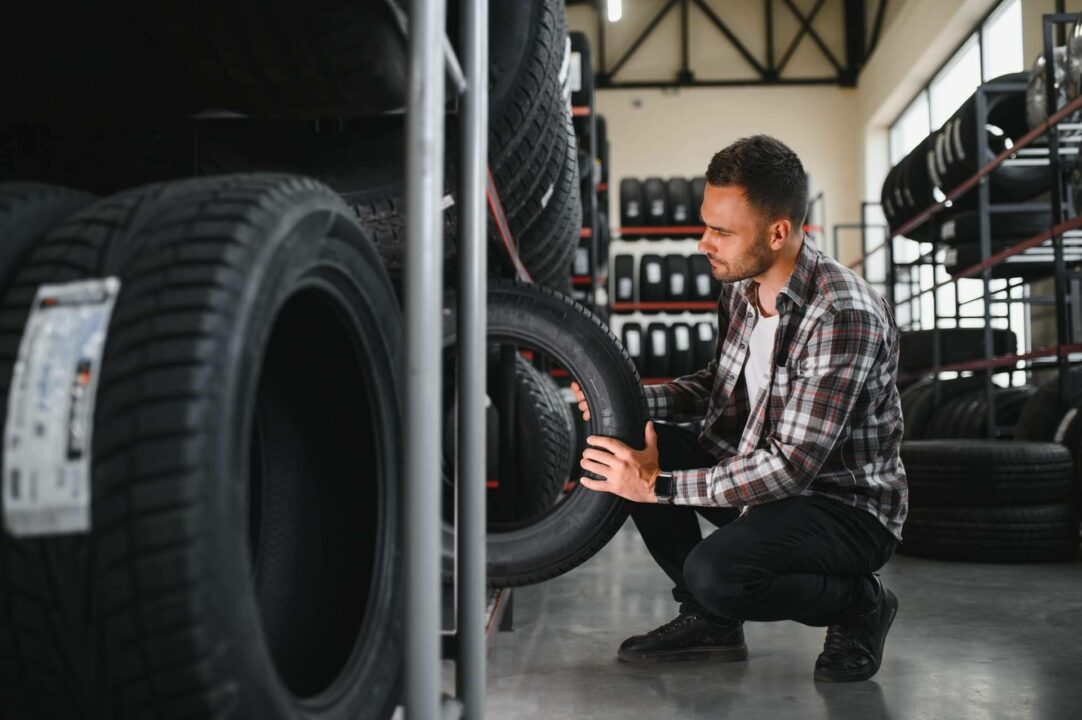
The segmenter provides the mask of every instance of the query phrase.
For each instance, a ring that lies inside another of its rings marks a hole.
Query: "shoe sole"
[[[627,664],[643,665],[687,662],[735,662],[747,660],[748,654],[746,644],[722,649],[712,648],[685,648],[680,650],[651,653],[632,653],[618,650],[617,659]]]
[[[889,593],[887,600],[890,611],[885,621],[881,626],[882,633],[875,657],[876,661],[874,666],[868,669],[848,672],[832,672],[824,670],[816,669],[814,673],[814,680],[824,682],[851,682],[869,679],[877,673],[881,665],[886,637],[892,625],[898,610],[898,601],[893,592],[888,589],[884,588],[884,592]]]

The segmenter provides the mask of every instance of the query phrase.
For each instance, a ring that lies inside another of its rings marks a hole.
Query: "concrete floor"
[[[921,560],[896,555],[881,574],[900,599],[899,615],[888,638],[883,666],[872,681],[835,685],[813,683],[812,668],[826,631],[789,622],[746,624],[749,662],[730,664],[690,664],[643,669],[617,663],[614,651],[625,637],[653,628],[675,616],[668,581],[648,556],[634,527],[629,522],[602,552],[568,575],[514,593],[515,630],[496,637],[489,660],[487,716],[490,720],[609,718],[771,718],[980,720],[989,719],[1079,720],[1082,716],[1082,563],[1018,566],[962,564]]]

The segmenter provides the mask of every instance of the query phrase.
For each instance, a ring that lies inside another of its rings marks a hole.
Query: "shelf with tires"
[[[353,48],[379,46],[387,64],[328,79],[296,57],[246,51],[273,44],[279,29],[311,26],[291,10],[226,37],[206,35],[205,27],[232,26],[232,7],[207,8],[198,27],[155,6],[139,17],[194,54],[183,58],[145,48],[119,8],[87,13],[83,45],[32,31],[53,24],[44,10],[9,49],[12,57],[45,58],[71,73],[37,75],[34,63],[8,78],[6,108],[27,108],[27,120],[0,126],[0,278],[0,396],[9,416],[35,425],[5,424],[3,530],[0,546],[0,685],[4,717],[82,717],[212,713],[227,705],[238,717],[293,718],[302,704],[310,717],[390,718],[402,699],[404,559],[405,333],[402,300],[405,254],[406,42],[388,5],[360,2],[332,20]],[[573,569],[597,553],[622,525],[627,509],[619,498],[570,485],[587,431],[643,445],[644,401],[635,362],[596,315],[570,298],[572,261],[584,223],[581,178],[563,68],[569,63],[562,1],[491,3],[491,66],[517,69],[491,78],[488,123],[488,308],[487,579],[494,589],[541,582]],[[443,405],[434,405],[442,436],[431,443],[441,454],[440,575],[450,582],[455,574],[456,301],[460,212],[458,117],[446,115],[442,216],[446,299],[436,283],[420,290],[426,301],[443,302]],[[563,370],[593,402],[613,408],[579,429],[558,384],[546,370]],[[51,386],[48,416],[26,415],[28,391],[47,379],[62,358],[64,381]],[[77,61],[107,37],[117,76],[95,77],[100,68]],[[79,491],[77,497],[54,497],[38,491],[58,467]],[[220,51],[232,48],[245,78],[220,71]],[[236,112],[244,118],[190,120],[207,107]],[[99,114],[103,106],[124,114],[119,120]]]
[[[1082,59],[1082,24],[1076,14],[1044,16],[1045,47],[1030,73],[1016,73],[986,81],[950,118],[889,171],[879,200],[887,221],[887,240],[867,250],[853,265],[867,273],[875,255],[886,272],[882,282],[900,324],[899,382],[905,429],[901,456],[909,479],[911,511],[900,552],[927,557],[988,562],[1062,561],[1076,559],[1079,536],[1078,509],[1082,494],[1082,430],[1075,421],[1082,406],[1082,346],[1078,323],[1078,284],[1082,274],[1082,208],[1076,200],[1082,175],[1077,169],[1082,113],[1077,59]],[[1055,310],[1055,339],[1044,346],[1026,346],[1025,310],[1044,306]],[[1071,23],[1070,42],[1066,49],[1052,46],[1053,28]]]

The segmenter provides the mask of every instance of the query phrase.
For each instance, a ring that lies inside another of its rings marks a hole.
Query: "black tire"
[[[984,328],[946,328],[938,330],[940,347],[940,365],[944,365],[980,359],[984,357]],[[918,330],[901,333],[899,356],[899,369],[903,372],[918,372],[930,369],[933,363],[933,330]],[[994,355],[1003,355],[1016,352],[1017,342],[1015,334],[1009,330],[993,329],[992,334]]]
[[[685,226],[698,224],[699,207],[692,207],[691,194],[691,187],[689,181],[684,178],[670,178],[667,183],[670,221],[673,226]]]
[[[643,330],[641,324],[633,322],[623,324],[621,335],[623,346],[631,359],[637,371],[641,376],[646,374]]]
[[[512,478],[499,477],[499,432],[485,436],[488,446],[487,457],[497,463],[487,468],[486,481],[496,480],[499,484],[487,492],[488,526],[489,530],[510,527],[541,515],[556,502],[567,479],[572,450],[573,437],[567,426],[573,426],[570,410],[552,379],[517,354],[514,359],[514,376],[516,441]],[[445,415],[443,440],[444,452],[444,512],[449,523],[454,514],[454,476],[455,440],[454,381],[455,373],[454,316],[445,316],[444,397]],[[497,348],[489,348],[487,391],[497,418],[504,411],[500,389],[500,356]],[[451,567],[445,563],[445,571],[449,576]],[[450,556],[450,548],[445,548],[444,557]]]
[[[627,227],[642,226],[646,224],[646,205],[642,181],[636,178],[625,178],[620,181],[619,189],[620,211],[620,221],[622,226]],[[634,239],[638,236],[629,236],[625,239]]]
[[[615,302],[633,302],[635,297],[634,256],[626,254],[616,255],[613,262],[612,295]]]
[[[905,468],[911,506],[946,506],[1050,504],[1069,501],[1073,493],[1073,466],[1070,454],[1063,446],[1052,443],[1010,442],[982,440],[925,440],[902,443],[901,459]]]
[[[26,255],[43,236],[65,220],[73,213],[93,202],[95,196],[78,190],[38,183],[0,182],[0,288],[0,297],[5,293]]]
[[[5,697],[5,712],[21,718],[130,717],[176,713],[202,717],[321,718],[388,717],[398,699],[401,618],[398,485],[400,448],[398,372],[401,324],[393,289],[369,239],[334,192],[308,179],[234,176],[142,188],[91,205],[50,234],[26,260],[0,310],[0,377],[5,405],[13,364],[31,301],[40,283],[117,276],[121,285],[104,350],[94,419],[92,528],[88,534],[5,541],[0,549],[7,622],[17,659],[0,667],[16,676],[18,705]]]
[[[965,391],[941,403],[932,413],[922,434],[924,439],[982,439],[987,437],[988,408],[985,387],[980,382],[978,387]],[[993,391],[995,407],[996,439],[1011,439],[1015,437],[1015,428],[1022,408],[1035,389],[1028,386],[1004,388],[994,386]]]
[[[699,322],[694,325],[695,338],[694,342],[695,346],[695,366],[697,370],[706,368],[715,355],[717,339],[717,333],[714,324],[709,322]]]
[[[667,300],[673,302],[681,302],[687,300],[690,292],[690,278],[688,257],[682,255],[670,254],[665,256],[665,265]]]
[[[687,323],[674,323],[669,328],[670,366],[669,371],[672,377],[680,377],[695,371],[695,350],[690,327]]]
[[[1076,510],[1068,504],[1016,507],[910,507],[904,530],[904,538],[898,550],[903,554],[926,558],[972,562],[1026,563],[1071,561],[1076,557],[1078,545],[1078,516]]]
[[[284,2],[198,3],[190,7],[165,3],[94,6],[76,4],[64,7],[64,27],[56,26],[56,6],[25,6],[18,19],[23,32],[7,34],[0,50],[3,67],[20,69],[0,79],[6,115],[17,117],[112,115],[127,118],[152,115],[184,118],[205,110],[226,110],[248,115],[330,117],[377,114],[406,107],[407,45],[390,2],[322,0],[313,3]]]
[[[1036,59],[1030,72],[1026,96],[1026,117],[1028,126],[1034,128],[1048,118],[1047,70],[1043,51]],[[1056,97],[1054,105],[1057,111],[1068,103],[1068,54],[1067,47],[1054,47],[1053,52],[1053,62],[1054,66],[1053,85]],[[1082,113],[1074,112],[1060,122],[1077,123]]]
[[[1067,377],[1068,407],[1061,407],[1059,395],[1059,379],[1055,378],[1040,385],[1024,406],[1019,417],[1016,430],[1016,439],[1040,442],[1062,442],[1058,438],[1062,435],[1064,415],[1082,400],[1082,367],[1070,368]]]
[[[698,217],[704,198],[707,181],[702,175],[691,179],[690,185],[691,201],[691,215],[695,220],[694,225],[699,223]]]
[[[1040,212],[1010,213],[995,214],[995,221],[991,225],[993,241],[1000,240],[1011,240],[1016,241],[1027,238],[1047,230],[1053,225],[1050,211],[1045,210]],[[964,210],[951,213],[949,218],[940,223],[939,238],[941,242],[957,247],[964,245],[976,244],[980,242],[979,212],[975,210]]]
[[[657,177],[648,177],[643,183],[643,189],[645,204],[645,224],[652,226],[664,226],[670,224],[669,200],[667,188],[665,182]]]
[[[639,264],[639,280],[638,293],[640,302],[662,302],[666,300],[668,285],[665,275],[665,263],[662,256],[654,254],[645,254],[640,257]]]
[[[690,281],[689,295],[692,300],[701,302],[714,300],[717,296],[714,292],[714,280],[709,260],[705,255],[697,254],[689,257],[688,261],[689,265]]]
[[[935,382],[933,379],[924,379],[906,388],[901,394],[901,401],[904,424],[903,441],[917,440],[926,438],[929,424],[937,405]],[[939,390],[938,405],[948,402],[953,398],[978,389],[984,383],[983,378],[975,377],[966,377],[950,380],[939,381]]]
[[[530,347],[567,370],[582,388],[592,409],[589,434],[610,436],[638,449],[644,446],[644,429],[647,417],[645,399],[633,362],[616,338],[592,313],[569,298],[542,288],[500,281],[491,285],[488,300],[488,341]],[[487,537],[489,583],[495,586],[518,586],[536,583],[563,574],[589,559],[606,544],[626,519],[625,501],[608,493],[595,492],[578,485],[545,515],[527,526],[502,532],[490,532]]]
[[[644,363],[647,377],[656,378],[671,377],[671,353],[669,339],[668,325],[660,322],[648,324],[644,336]]]

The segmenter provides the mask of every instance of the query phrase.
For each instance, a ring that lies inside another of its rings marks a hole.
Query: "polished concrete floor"
[[[812,668],[826,631],[793,623],[750,623],[745,627],[750,660],[733,664],[690,664],[643,669],[617,663],[614,650],[625,637],[654,627],[675,616],[668,581],[648,556],[634,527],[629,522],[600,554],[567,575],[514,593],[514,630],[497,636],[488,661],[488,719],[641,718],[839,719],[1016,720],[1082,720],[1082,563],[1017,566],[947,563],[896,556],[881,573],[900,598],[899,614],[887,642],[884,665],[872,681],[835,685],[816,684],[812,679]]]

